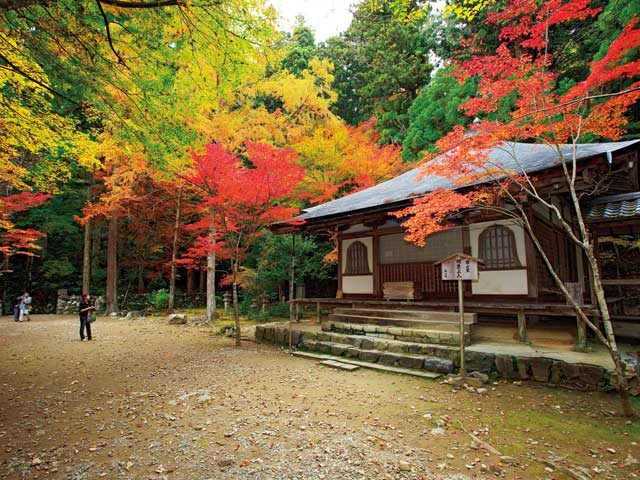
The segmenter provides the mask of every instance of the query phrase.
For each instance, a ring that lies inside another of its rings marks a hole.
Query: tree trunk
[[[87,295],[90,291],[90,285],[91,263],[91,225],[90,220],[85,223],[84,229],[83,261],[82,286],[82,293]]]
[[[293,301],[295,297],[295,234],[291,234],[292,238],[291,262],[290,267],[289,293],[289,308],[290,322],[294,321],[294,306]]]
[[[216,257],[215,252],[208,252],[207,257],[207,273],[206,271],[207,286],[206,303],[207,307],[206,311],[207,321],[209,322],[214,320],[216,316],[216,297],[215,299],[216,284],[215,270],[216,264]],[[212,224],[210,227],[209,234],[210,244],[212,248],[216,243],[216,229],[212,219]]]
[[[136,292],[139,294],[143,294],[145,293],[144,270],[144,262],[143,257],[140,257],[140,260],[138,261],[137,270],[137,283]]]
[[[604,328],[610,354],[613,360],[618,383],[617,387],[621,402],[624,416],[634,416],[634,412],[629,393],[629,386],[625,374],[625,366],[620,355],[614,333],[609,310],[606,300],[605,294],[600,275],[598,263],[594,253],[592,244],[587,244],[584,249],[587,259],[592,272],[592,286],[601,315],[601,321]]]
[[[106,297],[106,313],[109,314],[118,311],[117,296],[117,256],[118,234],[118,219],[114,216],[109,220],[107,254],[107,274]]]
[[[186,291],[187,295],[192,295],[194,292],[195,280],[194,269],[190,268],[187,271],[187,280]]]
[[[241,331],[239,311],[238,300],[237,282],[238,264],[238,260],[237,258],[233,260],[233,265],[232,269],[233,273],[233,303],[235,326],[235,343],[237,347],[241,347]]]
[[[613,361],[618,382],[617,388],[621,401],[624,416],[633,416],[634,412],[631,403],[628,388],[628,383],[624,374],[625,368],[618,350],[600,276],[598,263],[594,253],[593,246],[590,242],[586,229],[582,228],[583,241],[577,243],[584,251],[591,273],[592,288],[595,294],[597,305],[600,311],[602,322],[605,330],[604,334],[587,316],[568,290],[551,263],[534,230],[528,218],[520,208],[521,217],[522,221],[545,265],[562,293],[575,310],[577,315],[595,334],[598,339],[608,350]],[[579,206],[575,211],[580,215]]]
[[[203,264],[200,265],[199,274],[199,285],[198,290],[200,294],[204,293],[206,290],[206,266]]]
[[[92,230],[91,234],[92,238],[91,254],[90,267],[90,275],[95,277],[95,273],[100,270],[102,258],[102,230],[103,232],[102,224],[97,224],[94,222],[92,226]]]
[[[170,280],[168,304],[168,311],[172,312],[174,308],[175,292],[176,270],[176,254],[180,221],[180,212],[181,202],[182,186],[181,186],[178,193],[174,228],[174,232],[172,246],[171,268],[170,273]]]

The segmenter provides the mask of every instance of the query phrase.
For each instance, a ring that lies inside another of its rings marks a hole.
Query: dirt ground
[[[493,384],[485,397],[433,381],[368,371],[342,372],[290,355],[275,348],[247,342],[237,350],[230,339],[217,335],[217,327],[171,326],[158,317],[140,320],[100,319],[94,324],[95,342],[79,342],[76,317],[35,316],[31,322],[16,323],[6,316],[0,320],[0,479],[64,479],[456,479],[481,478],[534,479],[640,479],[640,424],[617,416],[618,402],[613,394],[581,393],[530,385]],[[470,433],[499,451],[490,454]]]

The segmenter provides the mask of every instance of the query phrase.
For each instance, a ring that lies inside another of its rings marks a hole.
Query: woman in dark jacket
[[[80,327],[80,338],[83,342],[85,338],[84,332],[86,328],[87,339],[90,341],[92,340],[91,328],[89,319],[91,310],[95,310],[95,307],[90,304],[90,299],[88,294],[82,294],[82,298],[79,305]]]

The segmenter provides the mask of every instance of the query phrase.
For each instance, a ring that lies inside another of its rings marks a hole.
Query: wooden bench
[[[417,300],[420,296],[420,292],[415,283],[411,281],[407,281],[403,282],[383,282],[383,298],[387,300]]]

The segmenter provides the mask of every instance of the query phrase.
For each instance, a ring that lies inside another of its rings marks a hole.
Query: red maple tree
[[[24,229],[16,228],[13,218],[14,214],[25,211],[43,204],[51,197],[51,195],[42,193],[23,192],[21,193],[0,197],[0,274],[7,272],[10,258],[15,255],[33,256],[37,256],[36,252],[42,248],[38,243],[39,239],[43,238],[45,234],[35,229]]]
[[[574,308],[579,319],[588,326],[608,349],[616,367],[617,382],[625,414],[632,414],[623,364],[619,354],[601,281],[593,243],[583,218],[579,192],[576,184],[577,162],[575,145],[589,137],[617,139],[623,134],[627,110],[640,99],[640,59],[630,53],[640,48],[640,32],[637,18],[633,18],[612,43],[603,59],[591,61],[589,75],[565,92],[560,92],[548,44],[554,25],[583,20],[597,15],[601,9],[589,7],[589,0],[555,0],[544,2],[525,0],[509,0],[502,10],[488,15],[488,22],[498,28],[501,44],[495,52],[483,52],[480,39],[474,38],[464,45],[473,55],[453,66],[460,81],[479,76],[478,96],[468,100],[461,108],[469,116],[481,116],[496,111],[506,97],[515,97],[515,106],[507,121],[479,121],[468,130],[457,127],[437,143],[440,154],[425,157],[425,173],[450,179],[455,188],[433,191],[418,199],[408,208],[395,214],[404,220],[409,240],[422,245],[428,235],[447,227],[447,221],[454,213],[473,208],[498,211],[522,225],[529,234],[559,289]],[[592,322],[561,280],[535,233],[527,215],[525,202],[537,201],[549,209],[566,234],[584,253],[592,272],[592,287],[595,292],[604,330]],[[488,153],[494,146],[509,152],[508,141],[541,142],[554,150],[565,181],[572,211],[570,218],[536,187],[535,179],[528,174],[519,158],[512,152],[514,168],[507,169],[489,161]],[[574,146],[568,160],[561,150],[562,143]],[[623,82],[627,85],[625,89],[615,88]]]
[[[186,177],[191,184],[201,187],[202,197],[200,202],[202,213],[201,220],[190,226],[210,232],[214,226],[215,238],[208,234],[199,236],[184,257],[189,262],[197,261],[213,252],[231,261],[231,267],[228,282],[232,285],[234,312],[236,327],[236,345],[240,346],[240,324],[238,308],[238,285],[240,268],[250,248],[263,233],[266,225],[293,216],[297,210],[289,205],[296,187],[304,178],[304,170],[296,164],[296,153],[290,149],[279,149],[264,143],[247,143],[246,148],[246,161],[228,152],[219,144],[208,145],[203,153],[194,154],[194,172]]]

